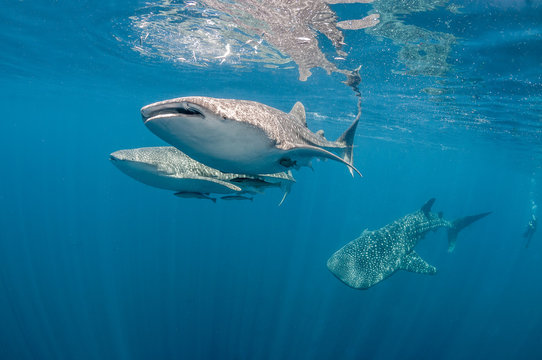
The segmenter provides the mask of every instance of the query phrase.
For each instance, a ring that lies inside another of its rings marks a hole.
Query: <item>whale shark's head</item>
[[[253,102],[239,100],[221,99],[202,97],[187,97],[163,101],[148,105],[141,109],[142,118],[146,126],[156,135],[194,159],[211,167],[225,172],[257,174],[262,173],[273,173],[285,170],[276,160],[272,167],[263,166],[274,162],[261,160],[270,157],[279,157],[274,151],[275,142],[259,127],[249,123],[248,118],[257,118],[264,121],[268,114],[269,108]]]
[[[160,174],[159,164],[154,162],[145,154],[140,151],[135,151],[138,149],[128,149],[126,150],[121,150],[111,153],[109,159],[119,170],[132,177],[139,178],[144,175],[153,174]]]

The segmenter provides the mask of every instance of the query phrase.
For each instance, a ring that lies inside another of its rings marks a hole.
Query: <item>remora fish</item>
[[[304,106],[298,101],[289,114],[255,101],[228,99],[220,99],[205,97],[183,97],[151,104],[142,108],[141,112],[145,125],[158,136],[196,160],[216,169],[229,173],[244,173],[253,175],[276,173],[303,166],[307,166],[313,157],[328,158],[344,163],[352,170],[359,172],[352,164],[353,140],[359,120],[359,114],[349,128],[334,142],[326,140],[322,135],[311,132],[307,127]],[[336,156],[338,152],[342,157]]]
[[[253,198],[244,196],[236,195],[229,195],[221,197],[221,199],[226,200],[248,200],[253,201]]]
[[[248,175],[225,173],[209,167],[192,159],[174,147],[166,146],[164,147],[151,147],[121,150],[115,152],[110,155],[110,160],[123,172],[129,176],[143,183],[155,187],[175,191],[182,194],[189,194],[182,197],[195,197],[187,195],[194,194],[208,194],[212,193],[223,194],[242,193],[248,191],[255,191],[260,192],[267,187],[280,187],[284,192],[283,201],[295,180],[289,173],[267,174],[253,177]]]
[[[210,197],[208,193],[190,192],[178,192],[174,194],[174,195],[181,198],[190,198],[203,199],[210,200],[214,203],[216,203],[216,198],[214,198]]]
[[[469,216],[452,221],[444,220],[441,213],[435,214],[430,212],[435,199],[430,199],[421,209],[413,213],[409,214],[382,228],[374,231],[365,230],[360,237],[352,241],[333,254],[327,261],[327,267],[336,277],[350,287],[358,289],[366,289],[389,277],[399,269],[422,274],[436,274],[436,268],[423,260],[414,250],[417,243],[424,237],[427,232],[443,227],[448,228],[449,252],[454,249],[457,235],[460,230],[474,222],[490,214],[490,212]]]

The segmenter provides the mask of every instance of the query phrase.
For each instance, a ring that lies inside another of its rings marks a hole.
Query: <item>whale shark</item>
[[[402,270],[422,274],[435,274],[437,270],[418,255],[414,249],[417,244],[428,232],[442,227],[448,229],[448,252],[454,250],[458,232],[474,222],[490,214],[490,212],[465,217],[452,221],[444,219],[441,212],[437,214],[431,212],[431,207],[436,199],[432,198],[417,211],[407,215],[377,230],[372,231],[366,230],[356,239],[347,244],[333,254],[327,261],[327,267],[337,278],[350,287],[357,289],[367,289],[386,279],[397,271]]]
[[[341,162],[349,167],[353,176],[353,170],[362,175],[353,165],[353,140],[359,120],[359,114],[347,130],[335,141],[328,141],[321,132],[313,133],[307,127],[304,106],[298,101],[290,112],[286,113],[266,105],[254,101],[230,99],[219,99],[207,97],[182,97],[158,102],[142,107],[141,112],[144,123],[153,133],[197,161],[226,173],[241,173],[254,175],[283,172],[291,168],[297,169],[303,166],[309,166],[312,158],[327,158]]]
[[[196,161],[172,146],[162,146],[120,150],[110,154],[110,159],[114,165],[127,175],[147,185],[176,192],[176,196],[183,197],[202,198],[211,199],[208,194],[223,194],[227,195],[248,193],[253,194],[262,192],[266,189],[273,187],[280,188],[284,191],[284,195],[279,205],[283,202],[295,180],[290,174],[286,172],[253,176],[242,174],[225,173],[207,166]]]

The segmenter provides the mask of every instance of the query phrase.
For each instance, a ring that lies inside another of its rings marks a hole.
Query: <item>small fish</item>
[[[216,199],[209,196],[209,194],[200,193],[194,192],[178,192],[174,194],[175,196],[183,198],[189,198],[206,199],[210,200],[215,203],[216,203]]]
[[[253,198],[249,197],[247,197],[239,195],[227,195],[229,196],[225,196],[221,197],[221,199],[226,200],[248,200],[253,201]]]
[[[240,177],[236,177],[238,178],[231,179],[231,182],[238,183],[247,186],[255,188],[276,187],[280,187],[280,183],[274,183],[268,182],[262,179],[258,178]]]

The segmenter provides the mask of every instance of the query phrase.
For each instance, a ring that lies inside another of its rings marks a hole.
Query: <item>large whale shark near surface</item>
[[[268,188],[273,187],[281,188],[284,192],[281,204],[289,192],[291,187],[295,180],[290,174],[285,172],[281,173],[252,176],[241,174],[224,173],[200,163],[192,159],[177,149],[171,146],[150,147],[120,150],[110,154],[110,159],[114,165],[127,175],[147,185],[176,192],[179,197],[205,198],[213,200],[208,194],[222,194],[226,195],[248,193],[259,193]]]
[[[307,126],[304,106],[298,101],[288,114],[266,105],[253,101],[230,99],[219,99],[207,97],[183,97],[154,103],[141,108],[142,117],[146,126],[156,135],[194,159],[211,167],[227,173],[262,174],[276,173],[309,165],[312,158],[327,158],[341,162],[348,166],[353,175],[352,169],[359,173],[353,165],[353,140],[359,120],[359,114],[347,130],[335,141],[329,141],[320,133],[312,133]]]
[[[332,255],[327,262],[327,267],[337,278],[350,287],[357,289],[367,289],[392,275],[399,269],[422,274],[436,274],[436,268],[429,264],[418,255],[414,249],[418,242],[430,231],[443,227],[448,229],[449,252],[454,249],[457,235],[459,231],[476,221],[490,214],[490,212],[483,213],[458,219],[454,221],[450,221],[443,218],[442,213],[435,214],[430,211],[435,199],[431,199],[419,210],[405,216],[375,231],[365,230],[360,237],[347,244]]]

